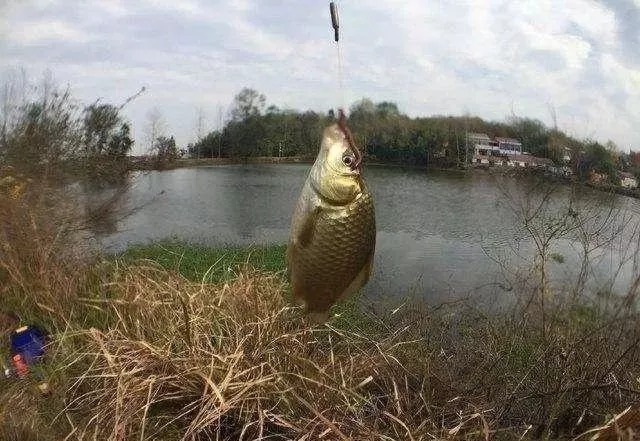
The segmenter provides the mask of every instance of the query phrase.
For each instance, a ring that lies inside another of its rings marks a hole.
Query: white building
[[[523,153],[522,149],[522,145],[517,139],[509,138],[496,137],[495,142],[497,143],[497,147],[498,151],[502,154],[515,155],[520,155]]]
[[[469,133],[467,137],[469,143],[473,148],[474,156],[494,156],[515,155],[519,155],[523,154],[522,145],[517,139],[497,137],[492,141],[489,136],[483,133]]]
[[[626,172],[620,172],[619,177],[620,175],[620,184],[622,187],[629,188],[637,188],[638,186],[638,182],[636,178],[631,174]]]

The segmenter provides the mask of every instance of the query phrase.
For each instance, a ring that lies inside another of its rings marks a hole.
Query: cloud
[[[88,42],[90,39],[90,35],[67,23],[59,21],[49,21],[41,20],[39,21],[31,21],[23,22],[19,28],[13,30],[5,36],[8,39],[26,46],[38,44],[42,44],[54,42],[57,43],[69,43]]]
[[[640,5],[637,1],[631,0],[600,0],[602,4],[608,8],[615,14],[615,18],[617,29],[617,34],[619,45],[619,49],[624,59],[630,64],[637,67],[640,66]]]
[[[435,2],[384,0],[376,2],[339,2],[344,89],[339,89],[338,52],[332,37],[327,3],[284,0],[276,3],[239,0],[222,2],[151,0],[137,2],[88,0],[71,8],[63,0],[11,2],[1,18],[0,65],[25,67],[35,77],[48,67],[60,82],[70,84],[78,97],[88,102],[98,97],[119,103],[144,85],[148,91],[124,109],[132,121],[137,140],[141,142],[147,109],[158,106],[180,144],[193,140],[197,107],[204,107],[210,129],[217,126],[219,107],[226,109],[234,96],[243,86],[253,87],[266,94],[268,101],[282,107],[323,111],[366,97],[397,102],[402,110],[412,115],[473,113],[488,119],[501,119],[512,112],[551,123],[550,104],[556,108],[561,127],[579,137],[592,136],[602,140],[613,139],[623,147],[640,146],[640,133],[634,129],[636,116],[640,111],[638,16],[640,0],[567,0],[561,3],[549,0]]]

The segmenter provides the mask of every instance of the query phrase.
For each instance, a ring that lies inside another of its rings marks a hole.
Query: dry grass
[[[68,316],[68,311],[59,309],[59,305],[66,305],[84,282],[89,263],[81,253],[80,220],[81,216],[66,195],[16,173],[10,168],[0,169],[0,283],[0,297],[3,309],[27,319],[46,320],[50,319],[62,320]]]
[[[409,327],[374,330],[374,322],[367,323],[368,331],[330,327],[312,328],[302,320],[300,311],[287,305],[282,294],[286,287],[279,276],[247,270],[230,283],[218,287],[194,283],[160,269],[146,266],[134,266],[117,269],[108,285],[112,298],[79,299],[118,320],[107,330],[83,330],[61,338],[52,363],[63,367],[75,379],[68,384],[66,417],[72,425],[75,439],[130,439],[259,439],[267,436],[282,439],[425,439],[428,435],[489,430],[485,417],[462,399],[448,406],[451,393],[428,366],[441,357]],[[73,339],[73,354],[63,348]],[[461,421],[460,410],[468,421]]]
[[[55,395],[43,399],[14,387],[13,394],[41,402],[21,409],[21,416],[36,425],[52,423],[70,439],[130,440],[149,439],[389,439],[571,437],[607,420],[608,416],[630,405],[640,396],[637,387],[640,361],[636,349],[639,332],[630,326],[624,328],[578,311],[570,311],[547,332],[548,340],[540,340],[538,329],[515,319],[484,316],[471,308],[433,309],[404,307],[384,318],[362,317],[359,322],[315,328],[304,322],[299,310],[288,305],[282,296],[287,287],[281,276],[245,268],[234,280],[222,285],[198,284],[153,265],[116,266],[97,296],[76,298],[77,307],[93,313],[92,321],[104,326],[87,328],[69,323],[55,337],[47,366]],[[56,414],[41,409],[53,405]]]

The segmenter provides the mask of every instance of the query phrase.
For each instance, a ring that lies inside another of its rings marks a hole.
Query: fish
[[[347,126],[344,112],[340,108],[338,121],[325,128],[318,153],[305,181],[293,212],[286,254],[287,273],[289,278],[294,302],[303,306],[307,317],[315,323],[324,323],[329,319],[331,306],[359,291],[371,279],[376,239],[376,227],[374,201],[362,175],[362,155],[357,147]]]

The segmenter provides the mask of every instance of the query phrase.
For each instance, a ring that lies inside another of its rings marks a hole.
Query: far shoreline
[[[367,161],[366,166],[401,168],[416,170],[463,173],[478,173],[506,175],[515,177],[519,176],[536,174],[544,176],[553,181],[568,184],[580,184],[600,191],[618,194],[640,200],[640,188],[628,188],[611,185],[600,185],[578,180],[571,177],[554,176],[542,170],[529,168],[501,167],[481,167],[471,166],[466,168],[454,167],[432,166],[375,161]],[[131,157],[129,171],[163,171],[184,168],[192,168],[231,165],[274,164],[313,164],[316,158],[299,156],[277,157],[261,157],[232,158],[226,157],[202,158],[180,158],[170,162],[159,162],[149,159]]]

